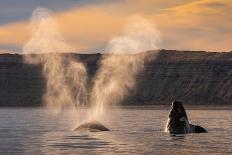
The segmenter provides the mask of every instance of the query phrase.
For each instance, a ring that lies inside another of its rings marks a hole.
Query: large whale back
[[[181,102],[177,101],[173,101],[172,104],[171,109],[169,113],[169,116],[165,130],[167,132],[171,134],[178,134],[195,133],[203,133],[207,132],[204,128],[198,125],[193,125],[189,123],[187,115],[185,110]]]
[[[191,125],[189,123],[187,115],[185,110],[181,102],[177,101],[173,101],[172,104],[171,109],[169,113],[169,116],[166,127],[166,131],[172,134],[184,134],[189,132],[193,132],[191,130]]]

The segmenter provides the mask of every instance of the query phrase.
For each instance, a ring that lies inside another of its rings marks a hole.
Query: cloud
[[[19,47],[30,37],[30,34],[28,24],[27,22],[18,22],[14,23],[1,26],[0,29],[0,45],[4,46],[8,46]]]
[[[109,39],[120,32],[121,28],[127,17],[123,17],[115,15],[110,14],[104,11],[104,8],[100,6],[96,7],[87,7],[80,9],[81,8],[76,8],[57,13],[54,13],[54,17],[60,27],[61,31],[66,39],[71,45],[75,47],[77,51],[82,50],[89,50],[99,48],[103,46]],[[30,21],[20,21],[18,22],[12,23],[0,26],[0,45],[6,45],[15,47],[15,46],[20,48],[30,37]]]
[[[51,9],[56,12],[70,9],[74,7],[79,8],[87,6],[96,5],[104,3],[105,4],[112,3],[115,1],[113,0],[68,0],[70,1],[62,0],[35,0],[37,1],[25,0],[0,0],[0,15],[1,13],[0,19],[0,23],[6,23],[13,22],[17,20],[25,20],[30,17],[33,10],[37,7],[46,7]]]
[[[182,0],[165,1],[159,0],[144,1],[140,0],[122,0],[120,1],[112,1],[112,3],[100,3],[96,5],[87,5],[83,7],[76,7],[59,12],[54,13],[55,18],[60,26],[61,31],[66,39],[77,51],[81,50],[85,50],[89,51],[98,49],[101,50],[109,40],[115,36],[120,35],[123,26],[127,19],[134,15],[139,14],[146,18],[154,24],[155,24],[162,34],[162,48],[186,50],[228,51],[231,51],[232,47],[231,44],[232,40],[230,36],[232,35],[232,2],[229,0],[187,0],[183,2]],[[28,20],[24,20],[3,25],[0,25],[0,46],[10,46],[20,48],[30,37],[30,29]]]
[[[230,43],[232,39],[229,39],[232,34],[232,3],[227,0],[199,0],[201,1],[196,1],[183,5],[171,8],[165,9],[160,12],[163,12],[155,17],[159,19],[160,28],[163,29],[164,37],[162,37],[168,41],[164,41],[165,47],[180,49],[208,50],[213,51],[231,51],[232,47]]]

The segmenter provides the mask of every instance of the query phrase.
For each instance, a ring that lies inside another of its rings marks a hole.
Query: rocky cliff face
[[[146,103],[151,104],[159,103],[168,104],[174,99],[182,101],[189,104],[232,104],[231,100],[232,98],[232,53],[218,53],[196,52],[190,52],[166,51],[162,50],[159,54],[155,61],[150,62],[146,65],[146,69],[138,80],[138,90],[136,95],[135,102],[137,101]]]
[[[42,93],[44,89],[44,80],[41,73],[41,68],[42,67],[29,64],[24,64],[21,55],[5,54],[1,54],[0,57],[0,106],[37,106],[41,105]]]
[[[146,63],[145,70],[136,77],[137,81],[137,85],[135,91],[130,94],[122,104],[169,104],[173,99],[180,100],[188,104],[232,104],[232,52],[224,53],[205,52],[175,51],[161,50],[155,59]],[[42,75],[41,66],[36,65],[26,64],[22,61],[22,56],[15,54],[0,54],[0,106],[38,106],[42,105],[42,95],[45,90],[46,81]],[[74,54],[70,54],[71,56],[79,59],[85,63],[89,76],[89,84],[91,87],[91,81],[98,67],[98,65],[102,55],[98,54],[90,54],[86,55]]]

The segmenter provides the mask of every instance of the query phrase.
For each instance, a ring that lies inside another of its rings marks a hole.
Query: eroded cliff
[[[232,52],[228,52],[220,53],[216,52],[190,51],[179,51],[161,50],[158,54],[155,59],[146,63],[145,70],[136,77],[136,90],[127,96],[122,104],[169,104],[174,99],[181,100],[188,104],[232,104]],[[42,96],[45,89],[46,81],[42,74],[41,66],[24,63],[22,55],[14,54],[0,54],[0,106],[38,106],[42,105]],[[90,88],[93,77],[99,65],[102,54],[64,54],[64,57],[68,55],[81,60],[87,68],[89,77],[88,81]]]

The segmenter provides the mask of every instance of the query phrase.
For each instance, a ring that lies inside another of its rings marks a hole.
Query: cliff
[[[138,86],[139,90],[135,96],[135,101],[147,103],[162,103],[164,104],[169,103],[174,99],[183,101],[184,103],[193,104],[232,104],[231,100],[232,98],[232,52],[226,53],[201,52],[181,51],[166,51],[162,50],[157,57],[156,60],[151,62],[146,65],[146,69],[139,79]]]
[[[174,99],[180,100],[188,104],[232,104],[232,52],[216,53],[218,52],[188,51],[179,51],[161,50],[158,54],[155,59],[146,63],[144,71],[139,74],[136,78],[136,88],[125,100],[122,104],[169,104]],[[0,106],[38,106],[42,105],[42,95],[45,90],[46,81],[42,75],[42,68],[38,65],[27,64],[23,62],[22,55],[14,54],[0,54]],[[102,56],[101,54],[68,54],[73,57],[82,61],[86,65],[89,76],[90,82],[96,71],[100,60]]]

